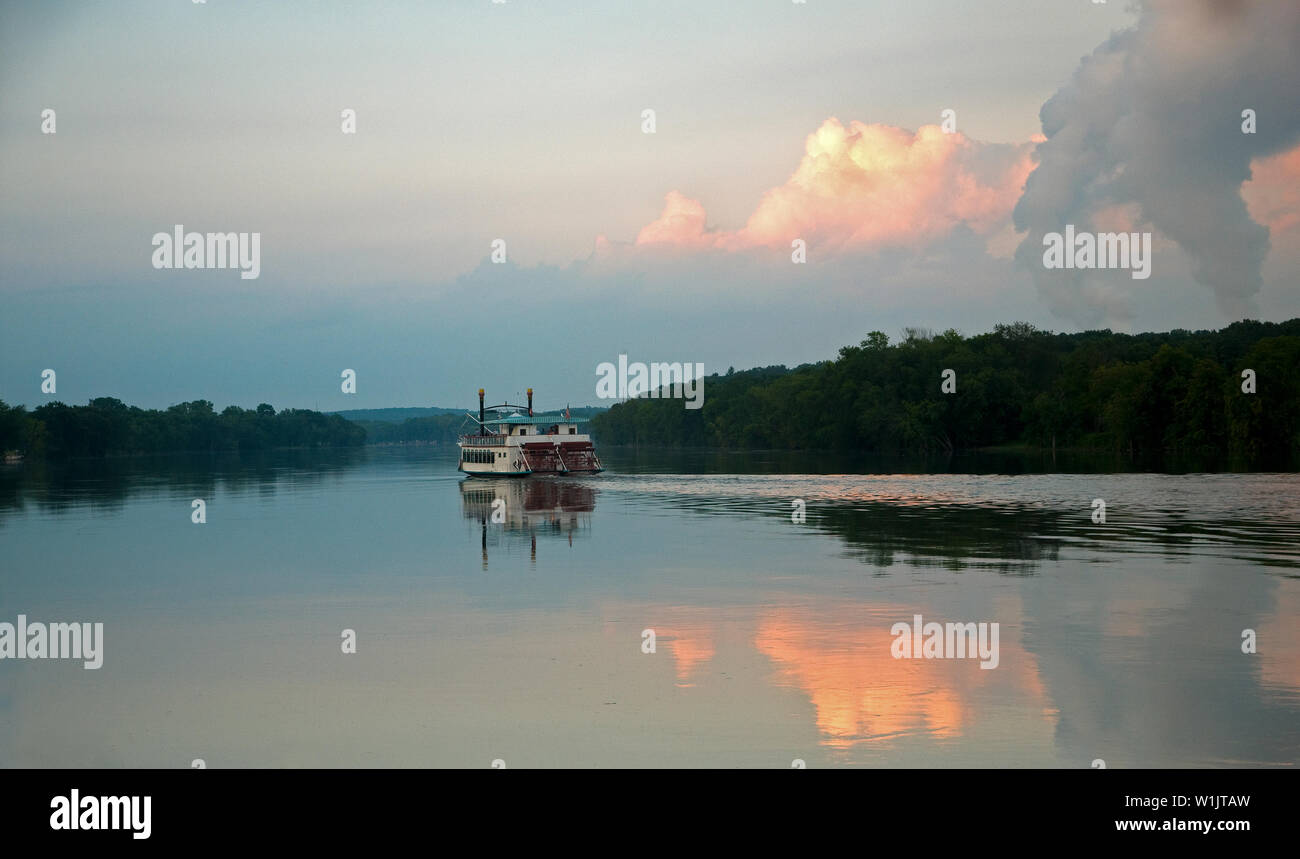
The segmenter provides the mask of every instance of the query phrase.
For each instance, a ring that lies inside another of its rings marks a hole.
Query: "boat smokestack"
[[[479,407],[480,436],[484,433],[483,423],[485,419],[484,398],[485,392],[483,388],[478,389]]]
[[[528,387],[527,392],[528,415],[533,417],[533,389]]]

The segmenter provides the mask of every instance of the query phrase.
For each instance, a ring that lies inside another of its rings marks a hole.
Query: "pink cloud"
[[[667,194],[664,209],[659,218],[641,230],[636,241],[637,245],[664,244],[707,247],[714,242],[706,230],[706,214],[702,204],[674,190]]]
[[[703,204],[675,190],[667,195],[662,216],[641,230],[635,244],[734,250],[756,247],[789,248],[793,239],[802,238],[811,246],[847,249],[925,246],[962,225],[987,238],[1010,224],[1010,214],[1033,167],[1033,142],[1020,145],[988,144],[973,141],[959,133],[945,133],[937,126],[924,126],[914,133],[893,126],[852,122],[847,127],[833,116],[806,140],[804,157],[787,182],[766,192],[743,228],[733,231],[709,229]]]
[[[1242,185],[1242,194],[1251,217],[1254,221],[1269,227],[1273,239],[1295,232],[1300,226],[1300,146],[1267,158],[1254,160],[1251,165],[1252,177]]]

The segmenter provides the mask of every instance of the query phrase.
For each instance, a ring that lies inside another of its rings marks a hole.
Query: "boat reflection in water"
[[[531,561],[536,562],[538,536],[566,538],[571,547],[575,533],[581,536],[589,532],[597,492],[590,484],[566,480],[535,477],[524,481],[498,478],[464,480],[459,483],[463,515],[469,520],[479,522],[483,570],[488,568],[488,548],[490,535],[494,545],[517,545],[526,540],[529,544]]]

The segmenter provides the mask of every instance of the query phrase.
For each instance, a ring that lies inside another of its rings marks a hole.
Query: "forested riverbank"
[[[179,451],[263,450],[272,448],[357,446],[366,442],[365,429],[338,416],[302,409],[275,410],[270,404],[260,404],[253,410],[231,405],[217,413],[211,401],[199,400],[174,405],[164,410],[134,408],[113,397],[100,397],[81,407],[55,401],[30,410],[0,402],[0,451],[56,458]]]
[[[1013,445],[1122,451],[1129,453],[1212,451],[1253,462],[1300,461],[1300,318],[1281,323],[1239,322],[1217,331],[1177,331],[1128,335],[1105,330],[1068,334],[1046,332],[1024,323],[997,326],[993,332],[968,337],[951,330],[938,334],[909,328],[895,343],[883,332],[871,332],[860,344],[841,348],[836,359],[797,367],[775,366],[706,376],[703,408],[687,410],[680,399],[640,397],[619,404],[593,420],[593,429],[602,443],[789,450],[944,451]]]

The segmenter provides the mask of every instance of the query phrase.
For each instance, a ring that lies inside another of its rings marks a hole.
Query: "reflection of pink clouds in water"
[[[977,659],[895,659],[891,654],[890,618],[910,620],[912,610],[859,604],[836,606],[830,609],[788,608],[769,610],[760,618],[754,640],[756,648],[776,665],[779,682],[806,691],[815,709],[817,726],[829,748],[847,748],[863,742],[879,742],[910,735],[925,735],[940,739],[959,737],[979,715],[978,694],[997,688],[999,701],[1020,699],[1040,710],[1044,719],[1054,721],[1033,657],[1007,635],[1008,627],[1002,624],[1000,668],[982,670]]]
[[[713,659],[716,651],[715,644],[721,619],[717,610],[693,606],[670,606],[652,610],[652,614],[660,619],[654,626],[659,646],[666,647],[673,658],[677,685],[681,687],[694,686],[692,679],[696,672]]]
[[[671,628],[657,630],[659,640],[666,643],[674,660],[678,685],[683,686],[690,685],[691,676],[696,669],[713,658],[715,650],[711,634],[706,628],[698,627],[691,630]]]
[[[943,738],[958,735],[965,719],[961,699],[951,689],[937,688],[927,682],[928,671],[918,662],[895,660],[888,654],[892,639],[886,628],[837,630],[819,627],[809,614],[798,618],[789,610],[770,613],[760,624],[755,640],[756,647],[778,665],[782,680],[807,692],[815,709],[817,725],[829,747],[844,747],[862,741],[920,732]]]
[[[1255,658],[1260,661],[1259,682],[1264,687],[1294,695],[1300,695],[1300,627],[1296,624],[1300,615],[1300,590],[1294,587],[1279,590],[1271,617],[1257,628],[1257,652],[1254,656],[1242,655],[1247,659]]]
[[[625,617],[630,614],[643,619],[644,627],[655,632],[656,653],[666,651],[672,659],[676,684],[684,688],[694,686],[698,672],[715,657],[719,625],[724,621],[720,610],[691,606],[639,606],[619,609],[612,605],[606,607],[606,629],[613,632],[618,628],[610,624],[610,616]]]

